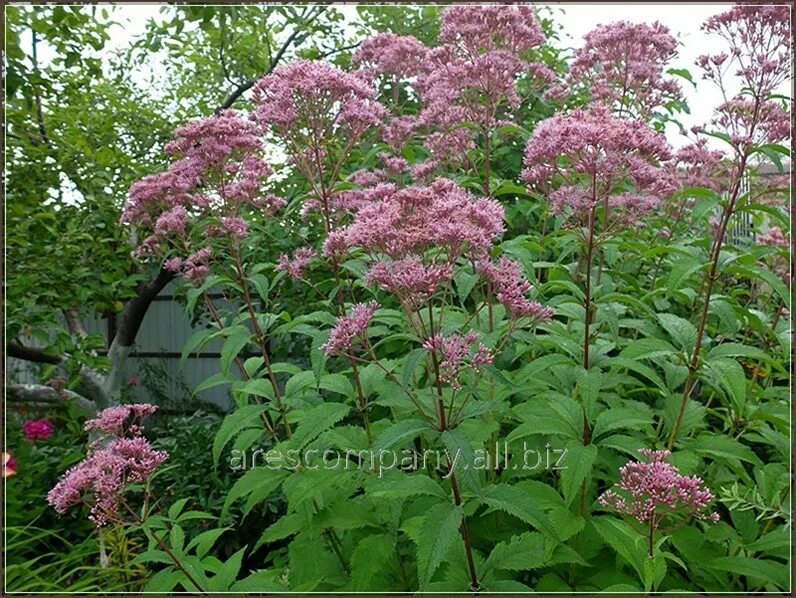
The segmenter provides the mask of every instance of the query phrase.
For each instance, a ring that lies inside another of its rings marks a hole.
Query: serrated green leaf
[[[567,444],[567,453],[563,459],[564,469],[560,470],[560,474],[562,493],[567,507],[571,504],[579,494],[581,486],[590,476],[599,451],[595,445],[584,445],[577,441]]]
[[[502,511],[514,516],[528,524],[533,526],[548,537],[558,540],[558,533],[545,513],[530,496],[517,487],[502,484],[488,486],[482,493],[481,502],[493,509]]]
[[[351,574],[352,582],[355,591],[380,590],[379,583],[374,584],[374,578],[387,569],[395,554],[396,535],[387,533],[368,536],[359,541],[351,556]]]
[[[212,449],[214,465],[218,465],[219,458],[222,450],[226,446],[236,433],[246,428],[258,425],[259,419],[261,415],[266,409],[266,405],[246,405],[237,409],[225,417],[214,439]]]
[[[413,439],[422,434],[431,430],[428,423],[423,420],[415,419],[409,419],[400,421],[391,425],[376,438],[373,445],[374,451],[386,450],[396,445]]]
[[[324,403],[312,409],[303,415],[299,424],[291,437],[290,442],[292,447],[300,450],[326,430],[345,417],[350,410],[348,406],[338,403]]]
[[[423,526],[418,537],[417,556],[418,578],[421,591],[431,582],[434,574],[445,559],[450,548],[457,539],[461,541],[459,531],[463,518],[462,508],[448,503],[440,503],[430,508],[423,518]]]

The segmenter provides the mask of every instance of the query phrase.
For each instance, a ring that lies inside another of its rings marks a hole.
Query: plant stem
[[[705,332],[714,282],[718,276],[718,265],[725,233],[741,190],[742,181],[748,155],[748,150],[742,154],[736,177],[731,190],[726,208],[722,216],[713,245],[709,272],[707,278],[703,280],[705,295],[698,326],[694,349],[688,367],[688,373],[677,415],[674,421],[667,446],[668,450],[672,450],[678,436],[688,401],[693,390],[696,385],[696,375],[703,338]]]
[[[463,515],[460,530],[465,549],[471,583],[471,590],[476,593],[480,587],[474,561],[469,533],[466,522]],[[435,376],[436,387],[438,395],[437,403],[439,422],[439,429],[443,434],[448,428],[448,423],[445,413],[445,408],[440,378],[439,364],[436,354],[436,350],[432,350],[431,353]],[[460,508],[463,502],[457,479],[452,464],[450,456],[448,456],[448,464],[455,505]],[[434,331],[432,304],[428,305],[431,335]]]
[[[198,592],[203,595],[207,594],[191,575],[185,566],[181,562],[171,549],[157,533],[153,530],[149,529],[150,533],[160,547],[167,555],[177,568],[179,568],[190,582],[194,585]],[[125,501],[124,505],[135,521],[139,526],[143,526],[144,522]]]
[[[585,267],[586,275],[584,291],[584,329],[583,352],[583,360],[582,364],[585,371],[588,372],[590,365],[590,324],[592,316],[591,274],[593,257],[594,243],[595,211],[594,207],[589,213],[588,229],[589,227],[589,234],[587,242]],[[584,445],[589,444],[591,432],[588,418],[584,408],[583,441]]]

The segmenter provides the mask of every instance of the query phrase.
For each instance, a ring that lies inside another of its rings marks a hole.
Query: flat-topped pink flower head
[[[494,200],[476,198],[466,190],[447,179],[438,179],[428,186],[413,186],[402,189],[390,188],[380,200],[366,205],[357,211],[354,221],[348,226],[329,238],[325,247],[325,253],[359,247],[371,252],[379,253],[398,259],[411,255],[419,255],[431,247],[446,248],[452,256],[468,252],[479,254],[487,250],[504,230],[502,206]]]
[[[586,86],[594,101],[608,104],[620,116],[648,115],[667,102],[681,96],[680,86],[673,79],[663,76],[668,64],[677,54],[677,42],[666,27],[659,23],[633,23],[620,21],[599,26],[585,35],[583,46],[576,50],[568,79],[569,86]]]
[[[538,125],[525,149],[523,178],[533,186],[547,192],[553,213],[572,212],[576,217],[595,209],[607,200],[613,217],[624,226],[634,222],[677,188],[676,181],[670,170],[661,166],[671,157],[670,149],[663,136],[653,131],[639,120],[628,120],[614,117],[605,106],[597,105],[587,110],[579,110],[568,115],[560,114],[547,119]],[[565,181],[564,185],[551,192],[559,178]],[[628,183],[632,184],[632,191],[626,187]]]
[[[459,46],[469,53],[473,54],[499,50],[505,50],[515,53],[521,53],[543,44],[545,37],[533,8],[529,6],[495,5],[450,5],[442,13],[439,40],[444,43]]]
[[[377,74],[394,75],[400,78],[409,78],[417,75],[422,71],[428,48],[413,36],[400,36],[390,32],[378,34],[363,41],[352,58],[353,62],[360,65],[366,69],[371,69]]]
[[[646,461],[630,461],[620,469],[620,479],[616,486],[616,490],[610,490],[602,494],[598,499],[601,505],[622,514],[630,516],[642,523],[652,523],[654,529],[659,529],[665,518],[675,515],[713,521],[717,521],[719,517],[715,512],[709,513],[705,511],[713,498],[712,492],[703,486],[704,482],[699,476],[683,476],[676,467],[666,462],[671,453],[665,450],[658,451],[642,448],[639,452],[645,457]]]

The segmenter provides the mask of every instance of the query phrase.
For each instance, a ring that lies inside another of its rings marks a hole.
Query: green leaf
[[[350,381],[344,375],[337,373],[323,375],[318,386],[325,390],[337,393],[347,397],[351,397],[355,396],[355,391]]]
[[[413,386],[412,382],[415,371],[419,365],[428,353],[425,348],[418,348],[411,351],[407,356],[405,362],[405,367],[402,382],[403,386],[409,388]]]
[[[677,346],[683,349],[693,349],[696,339],[697,331],[695,326],[685,319],[670,313],[664,313],[656,315],[661,325],[668,333]]]
[[[172,547],[176,552],[182,552],[185,540],[185,534],[181,526],[175,524],[171,527],[169,535],[169,539]]]
[[[741,415],[745,414],[746,398],[746,375],[743,368],[737,361],[726,358],[710,358],[706,364],[706,373],[715,377],[733,404],[737,413]]]
[[[535,532],[528,532],[512,538],[509,542],[500,542],[494,547],[485,564],[486,570],[493,569],[516,571],[530,570],[544,567],[548,559],[545,549],[545,540],[542,534]]]
[[[293,513],[285,515],[265,530],[256,544],[253,550],[256,551],[262,544],[274,542],[284,539],[296,534],[305,529],[306,523],[306,518],[297,513]]]
[[[197,331],[186,341],[181,354],[180,363],[184,364],[191,353],[195,352],[198,354],[202,347],[204,347],[213,337],[218,335],[219,331],[211,329],[202,329]]]
[[[231,592],[256,594],[257,593],[285,593],[287,589],[274,580],[275,573],[268,571],[258,571],[252,573],[245,578],[234,583],[229,589]]]
[[[691,83],[696,90],[697,85],[692,76],[689,70],[682,68],[671,68],[667,70],[667,73],[680,77],[686,80]]]
[[[592,524],[606,543],[629,564],[633,567],[642,581],[645,577],[644,561],[648,558],[644,548],[643,538],[626,523],[611,516],[599,516],[591,519]]]
[[[239,550],[230,557],[220,568],[216,576],[211,579],[211,587],[209,589],[220,592],[228,591],[234,582],[242,564],[242,559],[246,548],[244,547]]]
[[[439,503],[429,509],[423,519],[423,525],[418,538],[417,555],[418,576],[420,589],[424,590],[431,581],[435,572],[445,559],[450,548],[459,537],[459,528],[463,519],[463,512],[461,507],[446,503]]]
[[[379,479],[369,486],[367,496],[373,499],[398,499],[424,495],[435,496],[445,499],[447,495],[441,486],[433,479],[421,473],[415,474],[406,474],[402,473],[394,478],[385,478]]]
[[[596,439],[605,434],[620,429],[629,428],[640,429],[652,423],[652,414],[639,409],[623,408],[613,408],[602,412],[596,419],[592,432],[592,438]]]
[[[480,494],[480,481],[478,471],[475,464],[475,452],[467,435],[459,428],[445,430],[441,436],[451,462],[451,466],[455,468],[455,474],[464,491],[474,495]]]
[[[224,533],[224,532],[234,528],[227,527],[208,530],[200,533],[192,538],[186,548],[186,553],[195,547],[196,549],[196,554],[199,558],[203,558],[215,544],[219,537]]]
[[[533,526],[547,536],[558,541],[558,533],[548,517],[533,498],[517,487],[501,484],[487,487],[481,497],[481,502],[493,509],[505,512]]]
[[[246,405],[237,409],[225,417],[214,439],[212,450],[214,464],[218,465],[219,458],[222,450],[237,433],[246,428],[256,426],[261,415],[266,409],[266,405]]]
[[[562,492],[566,505],[569,506],[579,494],[581,485],[585,482],[590,475],[597,457],[598,451],[597,447],[593,445],[585,445],[575,440],[567,445],[567,453],[562,462],[567,466],[560,471],[560,475]]]
[[[230,507],[238,498],[249,495],[244,511],[244,517],[259,502],[266,499],[281,483],[288,474],[286,471],[261,465],[249,470],[237,480],[228,493],[222,509],[222,517],[226,516]]]
[[[300,450],[326,430],[345,417],[350,409],[348,406],[338,403],[324,403],[312,409],[304,414],[298,426],[291,437],[290,442],[293,447]]]
[[[248,380],[241,387],[238,392],[242,395],[252,395],[269,399],[270,400],[275,400],[273,385],[268,379],[257,378]]]
[[[675,350],[673,346],[665,340],[653,338],[643,338],[631,342],[620,353],[621,358],[634,360],[645,359],[674,354]]]
[[[756,347],[746,345],[739,343],[730,342],[723,343],[712,348],[708,352],[706,356],[706,360],[710,360],[714,358],[725,357],[745,357],[765,361],[772,361],[771,356],[767,353]]]
[[[424,432],[432,430],[425,421],[416,419],[409,419],[400,421],[392,425],[382,432],[375,440],[373,446],[374,451],[386,450],[398,444],[415,438]]]
[[[291,397],[311,387],[315,388],[317,381],[314,372],[302,371],[288,378],[285,388],[285,397]]]
[[[761,466],[762,464],[760,460],[750,448],[726,436],[719,436],[703,433],[685,446],[699,455],[714,457],[714,459],[728,461],[735,464],[738,460],[744,461],[756,466]]]
[[[767,559],[762,559],[738,556],[724,556],[715,558],[704,565],[708,568],[724,571],[734,574],[740,574],[764,582],[771,582],[783,589],[789,588],[789,566],[779,562]]]
[[[159,593],[168,593],[175,589],[183,578],[185,577],[183,572],[174,570],[171,566],[166,568],[153,574],[149,579],[143,590],[144,592]]]
[[[195,388],[193,392],[193,396],[205,390],[224,384],[231,384],[237,381],[237,378],[227,373],[219,372],[206,379]]]
[[[388,569],[389,565],[395,554],[396,538],[395,534],[388,533],[368,536],[358,541],[357,545],[351,556],[351,574],[354,591],[379,590],[379,583],[373,584],[374,580],[379,574]]]
[[[180,499],[170,506],[168,510],[168,517],[173,520],[177,519],[177,518],[182,511],[189,498],[184,498]]]
[[[680,290],[682,285],[691,275],[699,270],[704,266],[703,262],[693,259],[683,259],[678,261],[670,273],[667,283],[667,288],[666,297],[670,297],[676,292]]]
[[[232,362],[249,342],[251,337],[250,331],[246,328],[242,326],[236,326],[228,330],[228,334],[221,351],[221,357],[220,361],[222,372],[228,373]]]
[[[510,442],[533,435],[545,435],[552,436],[577,437],[579,433],[573,426],[570,420],[546,406],[540,406],[538,412],[527,421],[521,424],[509,433],[506,441]]]

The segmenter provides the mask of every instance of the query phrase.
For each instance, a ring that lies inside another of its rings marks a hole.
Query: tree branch
[[[83,408],[95,410],[97,405],[92,401],[72,391],[64,389],[59,391],[49,386],[36,384],[11,384],[6,387],[8,401],[19,403],[39,403],[48,405],[61,404],[66,401],[71,401]]]
[[[113,341],[110,352],[116,344],[124,347],[131,347],[134,343],[137,333],[151,303],[155,298],[175,277],[174,273],[162,268],[156,277],[150,281],[142,284],[137,288],[136,296],[129,300],[124,309],[116,336]]]
[[[69,308],[63,310],[67,325],[67,327],[73,337],[85,338],[87,335],[86,331],[77,309],[73,308]]]
[[[325,11],[327,7],[323,7],[320,11],[295,26],[294,30],[282,45],[277,53],[271,60],[268,68],[262,77],[272,73],[294,41],[305,28]],[[230,92],[219,107],[215,110],[215,114],[219,114],[222,111],[229,108],[248,90],[260,79],[252,79],[243,83]]]
[[[6,347],[7,355],[15,358],[38,363],[47,363],[56,365],[61,363],[63,359],[61,356],[47,354],[44,350],[40,348],[24,346],[14,341],[9,341]]]

